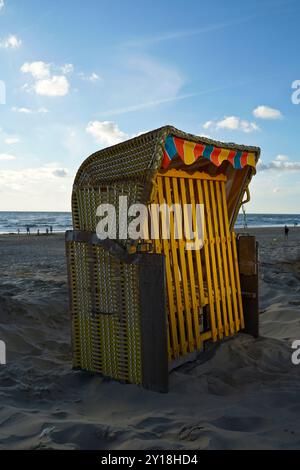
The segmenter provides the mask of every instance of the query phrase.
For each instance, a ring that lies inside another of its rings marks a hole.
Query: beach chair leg
[[[165,261],[163,255],[155,254],[149,255],[141,255],[139,274],[141,313],[142,369],[142,383],[143,387],[153,391],[166,393],[168,390],[168,348],[166,306],[165,271]]]
[[[259,301],[258,278],[258,244],[254,236],[240,235],[237,240],[239,267],[242,296],[244,316],[245,326],[244,333],[248,334],[256,338],[259,336]]]

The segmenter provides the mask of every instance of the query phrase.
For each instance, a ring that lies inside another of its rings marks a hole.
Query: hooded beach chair
[[[258,336],[257,245],[253,236],[240,236],[237,241],[233,228],[241,205],[249,200],[249,187],[260,153],[259,148],[219,142],[185,133],[169,125],[94,153],[81,165],[74,182],[72,200],[73,230],[66,233],[66,244],[72,327],[73,367],[99,373],[117,380],[140,385],[156,391],[167,391],[169,371],[183,363],[195,359],[207,343],[214,343],[235,335],[241,331]],[[126,209],[141,204],[148,212],[142,223],[149,222],[148,227],[143,227],[142,236],[135,240],[128,233],[128,221],[119,200],[126,201]],[[115,208],[113,220],[117,234],[115,239],[99,236],[99,207],[107,209],[109,204]]]

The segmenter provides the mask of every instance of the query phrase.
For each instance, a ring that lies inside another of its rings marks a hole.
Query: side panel
[[[240,235],[237,241],[240,276],[244,313],[245,327],[244,332],[255,337],[259,337],[259,303],[258,280],[258,244],[256,241],[254,236]]]
[[[81,231],[69,231],[66,235],[66,247],[69,279],[72,331],[73,365],[77,368],[99,373],[121,381],[138,384],[156,391],[167,391],[168,383],[167,332],[166,323],[164,256],[143,254],[129,255],[126,250],[113,241],[100,241],[93,232]]]
[[[165,267],[164,256],[152,254],[150,255],[141,255],[139,269],[140,287],[141,320],[142,354],[142,383],[145,388],[160,392],[168,392],[168,357],[167,334],[166,302],[165,281]]]

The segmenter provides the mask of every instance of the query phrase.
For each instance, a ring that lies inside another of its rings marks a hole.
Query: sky
[[[78,167],[91,153],[146,131],[168,124],[185,131],[223,141],[260,146],[262,151],[258,171],[251,184],[251,201],[247,206],[247,212],[264,213],[300,213],[300,34],[299,30],[300,0],[207,0],[63,0],[0,0],[0,211],[70,211],[72,184]]]

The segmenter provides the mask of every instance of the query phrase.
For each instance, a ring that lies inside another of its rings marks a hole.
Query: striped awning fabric
[[[164,170],[168,167],[172,159],[178,156],[181,158],[185,165],[191,165],[201,157],[208,159],[212,163],[216,166],[220,166],[224,160],[228,160],[235,169],[243,169],[246,165],[256,168],[256,161],[255,154],[251,152],[229,149],[222,148],[207,144],[195,143],[170,135],[166,139],[162,167]]]

